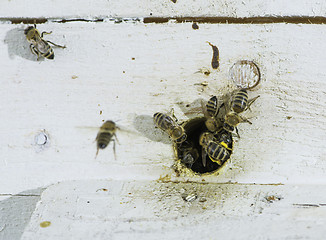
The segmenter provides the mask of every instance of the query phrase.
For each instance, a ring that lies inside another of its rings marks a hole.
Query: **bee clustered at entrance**
[[[223,166],[223,165],[228,159],[221,165],[211,160],[207,154],[206,157],[206,165],[204,168],[202,161],[202,151],[204,151],[202,147],[199,143],[199,139],[201,134],[208,131],[208,130],[205,124],[206,118],[204,117],[198,117],[200,118],[195,118],[188,121],[183,124],[187,137],[186,141],[181,143],[174,143],[174,145],[178,158],[184,166],[192,170],[193,172],[201,174],[214,172]],[[218,138],[220,134],[223,133],[229,134],[230,140],[231,138],[230,149],[234,148],[233,147],[233,141],[231,133],[226,133],[223,129],[218,133],[214,136]],[[190,153],[193,158],[194,162],[189,160],[185,156]],[[233,151],[228,150],[231,156],[232,152]]]

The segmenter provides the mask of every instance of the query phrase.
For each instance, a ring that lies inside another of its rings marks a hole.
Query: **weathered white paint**
[[[275,25],[200,25],[200,30],[193,30],[190,24],[141,24],[71,23],[39,25],[39,29],[54,32],[47,38],[57,43],[67,45],[67,49],[55,49],[55,60],[35,61],[36,57],[31,54],[22,32],[25,26],[1,25],[2,51],[1,60],[3,69],[1,94],[2,110],[2,125],[1,151],[4,155],[0,174],[6,183],[0,186],[0,192],[15,193],[64,180],[101,178],[124,179],[157,179],[160,175],[174,174],[170,167],[174,161],[172,147],[167,137],[152,126],[152,114],[158,111],[169,111],[173,106],[180,121],[188,119],[183,113],[198,105],[184,107],[201,98],[206,99],[212,94],[219,95],[232,90],[232,82],[228,76],[228,69],[239,59],[252,59],[261,67],[262,81],[257,90],[250,92],[251,96],[261,95],[246,116],[252,117],[253,125],[243,124],[239,127],[241,138],[235,145],[235,150],[227,170],[218,177],[207,177],[207,181],[224,181],[270,183],[325,183],[325,129],[324,120],[325,92],[323,51],[325,47],[323,38],[326,33],[324,26],[294,25],[279,24]],[[118,133],[120,144],[116,146],[118,159],[114,160],[111,145],[94,160],[96,150],[94,141],[97,130],[82,128],[86,126],[99,127],[106,119],[112,119],[137,134]],[[202,67],[210,67],[211,49],[206,40],[216,44],[220,50],[220,68],[207,77],[195,71]],[[35,137],[44,128],[50,136],[50,145],[42,150],[35,143]],[[206,87],[196,85],[205,80],[210,84]]]
[[[29,1],[19,0],[11,1],[0,1],[0,16],[4,18],[18,17],[39,18],[43,17],[48,18],[80,18],[91,19],[95,17],[124,17],[128,18],[133,17],[164,17],[187,16],[210,16],[243,17],[266,16],[326,16],[326,1],[318,1],[298,0],[291,2],[280,0],[269,1],[257,0],[224,0],[220,1],[214,0],[203,1],[199,0],[190,1],[184,0],[177,0],[175,4],[170,0],[161,1],[149,0],[130,0],[126,1],[110,0],[99,0],[95,2],[88,0],[70,0],[72,1],[58,0],[54,1],[50,0],[35,0]]]
[[[38,189],[33,189],[25,191],[15,195],[5,195],[5,196],[1,194],[0,199],[0,239],[9,239],[11,240],[20,239],[23,233],[25,228],[30,221],[31,216],[35,209],[37,203],[40,199],[41,194],[44,189],[40,188]]]
[[[167,183],[140,181],[132,182],[121,182],[101,180],[89,180],[85,181],[74,181],[62,183],[49,187],[44,193],[30,222],[23,235],[22,239],[115,239],[323,239],[325,234],[326,196],[319,193],[325,191],[325,185],[292,185],[282,186],[264,185],[197,183]],[[184,201],[185,196],[195,194],[198,198],[191,202]],[[51,221],[51,226],[42,229],[39,224],[44,221]]]
[[[101,203],[88,210],[81,199],[76,204],[76,199],[92,197],[91,191],[94,187],[105,188],[105,184],[121,184],[135,181],[135,190],[164,188],[164,184],[149,182],[164,176],[176,181],[190,180],[200,182],[204,179],[213,188],[224,188],[222,183],[231,182],[236,183],[224,191],[228,198],[211,206],[209,213],[200,211],[200,205],[195,208],[196,216],[192,222],[192,213],[187,213],[185,237],[189,236],[194,224],[202,229],[217,229],[225,237],[231,232],[230,238],[237,238],[235,230],[239,224],[251,239],[256,235],[248,227],[256,224],[261,227],[257,236],[266,236],[267,226],[272,225],[272,239],[295,225],[281,224],[292,220],[301,226],[297,233],[291,231],[288,237],[308,236],[315,230],[316,239],[324,233],[322,222],[325,216],[323,207],[305,209],[293,208],[292,203],[325,203],[322,194],[326,180],[325,149],[326,132],[324,107],[326,103],[325,64],[324,57],[326,28],[322,25],[300,25],[284,24],[262,25],[239,25],[199,24],[199,30],[192,30],[191,23],[177,24],[152,24],[130,23],[114,24],[106,23],[88,23],[42,24],[37,27],[42,31],[54,31],[45,38],[59,44],[66,45],[66,49],[55,49],[55,60],[36,61],[36,57],[31,54],[23,33],[24,25],[0,24],[0,60],[2,68],[0,96],[1,105],[0,172],[0,194],[13,194],[68,180],[82,180],[73,193],[74,183],[69,182],[50,187],[39,204],[25,235],[27,239],[45,236],[57,237],[79,233],[81,238],[88,236],[89,229],[95,228],[98,234],[91,237],[99,239],[109,233],[115,238],[130,237],[130,228],[150,239],[157,233],[160,237],[166,225],[172,239],[179,229],[166,222],[172,220],[182,229],[181,215],[187,210],[173,211],[172,207],[175,201],[182,205],[178,195],[171,193],[171,197],[161,201],[170,208],[158,214],[165,214],[164,220],[160,220],[156,228],[151,224],[143,231],[149,221],[159,221],[152,215],[131,227],[125,220],[136,218],[141,208],[130,212],[127,219],[121,217],[127,211],[123,208],[114,209],[107,205],[106,198],[92,196]],[[219,176],[196,176],[184,171],[179,178],[171,167],[175,161],[171,144],[165,135],[153,127],[152,114],[158,111],[168,111],[173,107],[178,118],[182,121],[198,115],[186,114],[193,108],[199,107],[198,99],[207,99],[212,95],[221,95],[234,89],[228,70],[239,59],[253,60],[259,65],[262,75],[262,82],[249,96],[261,95],[246,115],[252,118],[253,125],[242,124],[239,128],[241,137],[235,144],[233,156]],[[117,159],[115,161],[111,145],[94,159],[96,150],[94,141],[97,131],[86,127],[99,127],[107,118],[136,133],[118,132]],[[258,200],[254,196],[261,192],[289,196],[289,201],[279,201],[281,209],[276,208],[261,218],[257,210],[250,216],[251,204]],[[218,45],[220,52],[220,67],[216,72],[209,68],[213,49],[205,41]],[[145,193],[132,201],[139,205],[158,206],[157,197],[152,195],[148,204]],[[47,146],[41,147],[35,143],[35,136],[39,136],[43,128],[49,136],[50,142]],[[115,225],[111,222],[122,221],[127,230],[122,227],[120,233],[110,232]],[[54,222],[49,228],[39,229],[40,220]],[[70,211],[69,207],[81,209],[63,219],[61,214]],[[213,72],[208,76],[196,72],[204,66]],[[284,186],[251,186],[255,184],[293,184]],[[201,184],[194,183],[200,194],[206,191]],[[116,220],[108,220],[111,210],[118,216]],[[56,221],[66,227],[57,233]],[[88,191],[82,194],[83,185],[87,185]],[[209,82],[206,88],[199,84],[204,81]],[[100,205],[104,207],[104,214],[99,213]],[[221,209],[220,205],[226,216],[218,215]],[[234,200],[242,192],[246,195]],[[106,179],[103,184],[95,179]],[[212,237],[208,231],[204,237]],[[115,200],[121,198],[117,192]],[[216,197],[210,194],[210,201]],[[172,211],[174,218],[168,218]],[[168,183],[173,189],[175,184]],[[218,221],[212,216],[219,216]],[[275,231],[280,227],[282,232]]]

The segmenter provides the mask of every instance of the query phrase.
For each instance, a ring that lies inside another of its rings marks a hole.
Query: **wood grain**
[[[236,184],[196,183],[168,183],[141,181],[132,182],[97,180],[89,180],[85,181],[71,181],[54,185],[48,188],[44,193],[21,239],[56,239],[69,238],[92,239],[125,239],[129,238],[146,239],[213,239],[217,237],[225,239],[318,239],[323,238],[325,231],[323,225],[326,213],[325,204],[325,196],[319,193],[325,191],[325,185],[258,185]],[[44,221],[51,221],[51,226],[42,229],[39,224]],[[195,196],[193,201],[189,202],[185,201],[186,196]]]
[[[250,1],[236,0],[227,1],[227,0],[218,1],[214,0],[203,1],[197,0],[192,1],[176,0],[175,3],[170,0],[163,1],[145,0],[138,1],[136,0],[121,1],[113,0],[100,0],[95,2],[88,0],[73,0],[69,1],[59,0],[33,0],[27,2],[23,0],[16,0],[14,1],[1,1],[0,6],[0,15],[3,19],[10,18],[51,18],[66,19],[79,18],[83,19],[104,18],[129,18],[160,17],[192,17],[196,16],[205,17],[233,17],[238,18],[245,17],[268,16],[309,16],[313,17],[318,16],[325,16],[326,10],[326,6],[324,1],[318,1],[298,0],[293,3],[286,2],[281,0],[272,1],[254,0]]]
[[[1,138],[2,157],[0,172],[4,183],[0,188],[1,193],[14,193],[69,179],[107,178],[124,180],[157,179],[168,174],[172,179],[203,179],[186,172],[178,178],[171,167],[175,161],[172,145],[167,136],[153,127],[152,114],[158,111],[168,111],[173,107],[178,118],[183,121],[201,114],[185,115],[194,107],[199,107],[199,99],[207,99],[213,95],[220,96],[234,89],[228,72],[233,63],[242,59],[254,60],[262,73],[261,84],[248,94],[252,96],[261,95],[245,115],[251,118],[253,125],[240,124],[239,129],[241,138],[236,140],[233,154],[224,171],[218,176],[204,176],[206,181],[213,182],[325,184],[325,115],[324,111],[326,86],[324,82],[324,36],[326,32],[324,26],[275,24],[271,25],[200,25],[200,30],[193,30],[190,23],[178,24],[144,24],[76,23],[38,25],[40,31],[54,31],[45,38],[56,43],[66,45],[67,49],[55,49],[55,59],[36,62],[36,57],[31,54],[23,34],[24,25],[0,25],[2,42],[0,43],[2,68],[1,109],[2,113]],[[99,126],[107,119],[115,120],[121,126],[135,133],[118,132],[117,161],[113,156],[112,145],[100,152],[98,158],[94,160],[96,149],[94,141]],[[220,68],[207,76],[196,71],[204,67],[210,69],[212,50],[206,40],[219,47],[220,53]],[[44,129],[49,134],[49,145],[42,147],[35,144],[35,137]],[[208,86],[199,85],[204,81],[208,82]]]

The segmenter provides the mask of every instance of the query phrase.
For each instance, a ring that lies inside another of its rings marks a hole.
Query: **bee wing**
[[[96,137],[94,140],[95,141],[97,140],[99,133],[100,127],[86,126],[76,126],[76,128],[87,132],[87,134],[91,132],[92,134],[96,134],[94,133],[97,132]]]
[[[39,40],[41,41],[37,41],[35,44],[35,47],[40,51],[38,52],[45,53],[49,50],[50,45],[49,47],[49,45],[45,40],[41,39]]]
[[[186,116],[190,115],[194,115],[195,113],[195,115],[203,113],[203,111],[202,107],[197,107],[193,108],[189,109],[190,110],[184,113]]]
[[[219,108],[221,108],[223,105],[225,108],[226,113],[227,113],[231,111],[231,106],[232,96],[229,92],[228,94],[224,95],[222,99],[223,99],[223,103],[222,104]]]
[[[207,154],[204,148],[202,148],[202,163],[205,168],[206,166],[206,158]]]
[[[119,125],[120,126],[116,126],[116,129],[120,132],[121,132],[134,135],[138,135],[138,133],[137,132],[126,128]]]
[[[168,117],[165,117],[163,121],[163,126],[164,124],[165,129],[169,129],[174,126],[177,126],[178,125],[174,119],[170,116],[166,116]]]
[[[207,106],[205,101],[204,103],[204,100],[201,100],[201,106],[202,112],[206,118],[210,117],[210,115],[207,110]]]
[[[87,130],[91,131],[89,130],[95,131],[100,129],[100,127],[88,126],[76,126],[77,129],[82,129]]]

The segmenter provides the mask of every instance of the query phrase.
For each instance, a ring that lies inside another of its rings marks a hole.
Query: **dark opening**
[[[202,148],[199,143],[199,138],[202,133],[208,131],[208,130],[205,124],[206,118],[202,117],[203,118],[197,118],[190,120],[184,124],[184,128],[186,132],[187,136],[187,140],[180,144],[176,144],[177,154],[178,158],[185,167],[189,168],[196,173],[202,174],[203,173],[208,173],[213,172],[222,167],[223,166],[214,162],[206,155],[206,167],[203,166],[202,161]],[[232,133],[228,133],[231,139],[230,148],[234,148],[233,147]],[[187,154],[192,156],[193,161],[189,161],[189,158],[185,158]],[[226,133],[223,129],[222,131],[224,133]],[[233,152],[229,151],[231,155],[231,153]],[[221,132],[217,133],[220,134]]]

